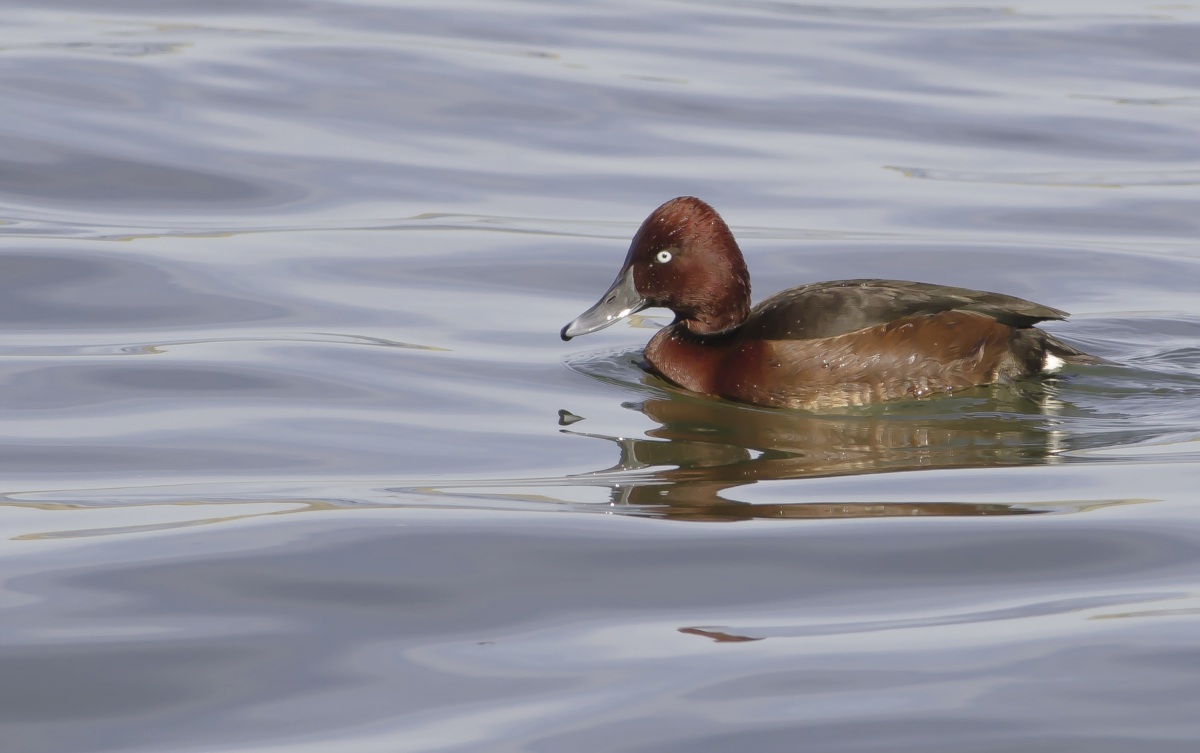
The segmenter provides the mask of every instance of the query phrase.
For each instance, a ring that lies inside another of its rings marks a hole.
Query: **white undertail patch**
[[[1042,367],[1042,373],[1052,374],[1059,372],[1066,365],[1066,361],[1062,358],[1051,353],[1046,352],[1044,356]]]

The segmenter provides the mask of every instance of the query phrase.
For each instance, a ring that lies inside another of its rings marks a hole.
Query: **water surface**
[[[1200,11],[1191,6],[1114,2],[809,4],[785,2],[169,2],[9,2],[0,31],[0,474],[0,718],[6,751],[648,751],[1192,752],[1200,738],[1200,520],[1195,494],[1200,430]],[[660,310],[565,345],[556,332],[605,290],[639,221],[667,197],[698,194],[720,209],[744,247],[758,298],[799,282],[874,275],[1004,291],[1073,312],[1053,333],[1121,365],[1077,370],[1062,380],[820,415],[766,410],[686,395],[639,369],[639,348],[667,318]]]

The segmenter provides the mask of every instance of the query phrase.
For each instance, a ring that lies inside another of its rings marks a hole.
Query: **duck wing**
[[[858,279],[815,283],[785,290],[765,300],[753,309],[748,320],[739,330],[741,336],[770,340],[801,340],[831,337],[887,323],[902,318],[954,311],[973,312],[1018,329],[1030,327],[1040,321],[1065,319],[1067,312],[1008,295],[928,283],[895,280]]]

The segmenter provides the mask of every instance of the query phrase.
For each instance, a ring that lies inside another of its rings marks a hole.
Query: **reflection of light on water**
[[[1058,418],[1066,409],[1053,384],[1037,384],[1032,389],[994,388],[969,391],[951,398],[888,404],[832,413],[818,413],[765,409],[669,390],[625,406],[643,413],[657,424],[643,438],[608,436],[563,428],[562,433],[610,442],[618,448],[618,459],[611,467],[587,475],[588,484],[607,476],[612,504],[645,514],[694,520],[775,519],[936,515],[992,515],[1043,512],[1056,506],[996,503],[901,501],[826,504],[806,498],[794,503],[749,505],[730,498],[730,490],[764,482],[930,469],[979,468],[1058,463],[1068,438]],[[635,368],[626,352],[575,361],[575,368],[613,382],[629,384]],[[657,387],[655,378],[638,371],[637,387]],[[627,477],[636,470],[642,478]]]
[[[216,524],[261,517],[331,508],[326,503],[297,501],[292,503],[276,502],[229,503],[178,503],[106,507],[83,507],[79,505],[47,503],[0,504],[0,516],[3,520],[7,539],[13,541],[45,540],[125,535]],[[70,523],[71,528],[57,528],[64,523]]]
[[[1125,458],[1147,460],[1175,460],[1195,462],[1200,452],[1200,438],[1189,435],[1181,437],[1165,437],[1142,444],[1091,448],[1085,448],[1071,452],[1070,456],[1081,458],[1114,459]]]
[[[892,170],[910,178],[956,182],[1007,184],[1045,186],[1063,186],[1093,188],[1116,188],[1136,186],[1190,186],[1200,184],[1200,170],[1113,171],[1099,172],[1032,172],[1020,173],[941,170],[917,167],[887,166],[886,169]]]
[[[1174,602],[1173,606],[1151,609],[1117,612],[1093,615],[1088,618],[1096,620],[1109,619],[1125,619],[1171,617],[1183,617],[1200,616],[1200,595],[1191,594],[1163,600]]]
[[[397,341],[376,337],[331,333],[285,332],[251,336],[235,336],[182,340],[174,340],[140,343],[102,343],[83,345],[46,345],[41,343],[29,345],[14,345],[9,343],[0,348],[0,355],[5,357],[86,356],[156,355],[179,350],[186,347],[214,344],[297,343],[368,346],[448,352],[446,348]]]
[[[718,642],[742,642],[778,638],[791,638],[852,635],[858,633],[891,632],[974,624],[989,625],[999,622],[1041,620],[1080,615],[1089,620],[1139,616],[1159,616],[1200,614],[1200,607],[1190,607],[1198,601],[1194,595],[1175,593],[1129,593],[1071,598],[988,608],[952,613],[826,624],[760,624],[752,626],[700,626],[679,628],[680,633],[705,637]],[[1120,606],[1182,600],[1187,606],[1179,608],[1116,613],[1094,612]]]

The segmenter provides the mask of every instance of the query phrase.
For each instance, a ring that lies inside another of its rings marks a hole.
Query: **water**
[[[0,728],[4,751],[904,751],[937,752],[1194,751],[1200,739],[1200,515],[1195,496],[1200,445],[1200,8],[1129,2],[799,4],[787,2],[170,2],[9,1],[0,28],[0,474]],[[639,370],[636,358],[662,311],[564,345],[556,333],[607,287],[641,218],[679,193],[705,197],[728,219],[747,254],[757,298],[805,280],[894,276],[1003,291],[1074,312],[1054,334],[1124,365],[1082,370],[1061,381],[822,415],[761,410],[684,395]]]

